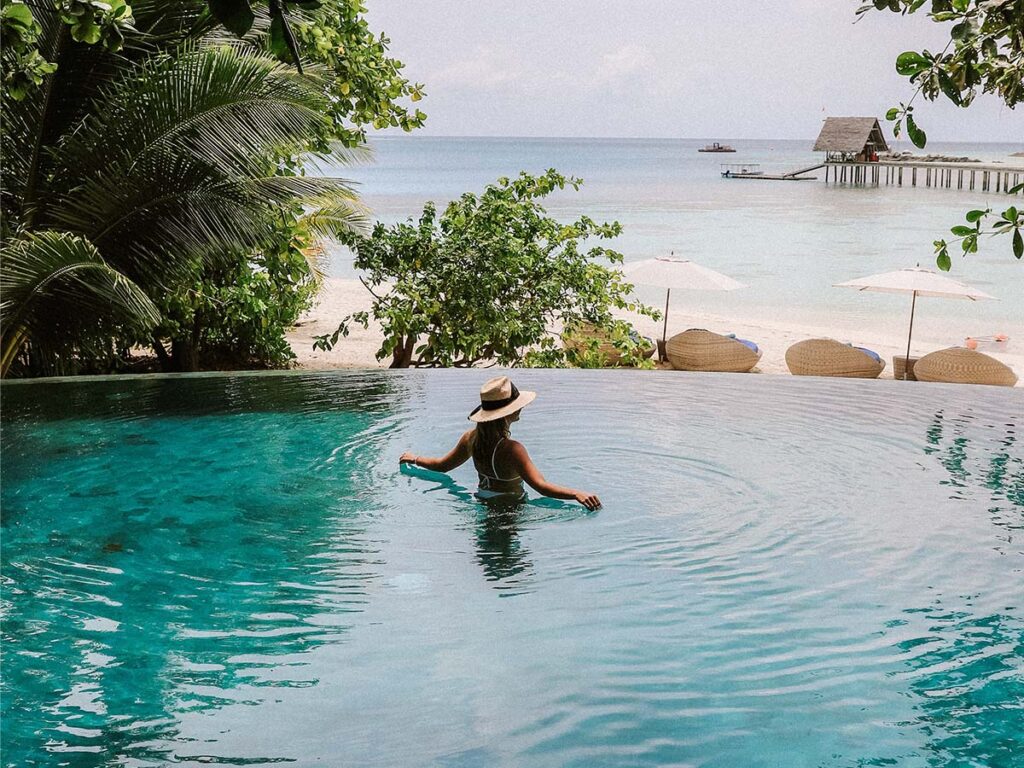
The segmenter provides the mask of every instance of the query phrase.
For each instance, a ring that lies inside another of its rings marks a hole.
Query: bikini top
[[[480,480],[481,489],[489,486],[491,480],[503,483],[521,482],[522,478],[518,475],[510,478],[504,478],[500,477],[496,469],[495,461],[498,448],[504,442],[505,438],[501,438],[496,444],[492,453],[491,466],[492,475],[481,470],[479,466],[476,467]]]

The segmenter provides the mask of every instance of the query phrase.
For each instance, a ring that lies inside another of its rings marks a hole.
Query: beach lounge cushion
[[[882,359],[880,355],[872,350],[864,347],[853,347],[857,349],[871,357],[871,358],[877,362],[882,362]],[[883,365],[884,368],[884,362]]]
[[[569,350],[583,351],[594,339],[598,342],[597,351],[603,358],[602,362],[606,366],[612,367],[620,365],[622,358],[622,354],[612,342],[607,331],[589,323],[585,323],[566,330],[562,335],[563,346]],[[655,342],[647,337],[641,337],[633,328],[629,335],[633,341],[644,341],[643,359],[650,359],[656,350]]]
[[[885,367],[885,363],[875,352],[827,338],[805,340],[792,345],[786,352],[786,361],[791,374],[805,376],[821,376],[855,378],[877,378]]]
[[[729,338],[734,339],[745,345],[754,351],[755,353],[759,351],[759,347],[755,342],[737,337],[736,334],[731,333],[726,335]]]
[[[993,385],[1014,387],[1018,379],[1013,370],[998,360],[982,353],[962,347],[952,347],[931,353],[920,358],[914,365],[914,374],[919,381]]]
[[[680,370],[731,372],[748,372],[757,364],[763,354],[752,341],[746,343],[733,337],[718,334],[702,329],[690,329],[669,339],[666,345],[667,357],[673,368]]]

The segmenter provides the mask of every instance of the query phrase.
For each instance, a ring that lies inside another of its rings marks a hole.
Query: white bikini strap
[[[496,455],[498,449],[505,438],[503,436],[496,444],[492,453],[492,471],[494,474],[495,479],[501,479],[497,472],[495,463]]]

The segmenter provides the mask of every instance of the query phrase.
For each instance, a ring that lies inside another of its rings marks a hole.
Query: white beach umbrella
[[[977,289],[928,269],[920,268],[907,268],[839,283],[834,287],[848,287],[863,291],[909,294],[913,295],[906,356],[909,362],[913,322],[917,296],[924,296],[975,301],[996,298]],[[904,379],[909,373],[905,367]]]
[[[624,266],[623,271],[633,283],[666,289],[665,315],[662,344],[664,345],[667,329],[670,295],[673,288],[685,290],[720,291],[734,290],[745,286],[727,276],[689,260],[673,257],[658,257],[630,263]]]

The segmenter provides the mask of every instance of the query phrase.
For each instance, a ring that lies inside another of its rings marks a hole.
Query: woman
[[[528,391],[520,392],[506,375],[487,381],[481,389],[481,404],[468,416],[477,426],[463,434],[458,443],[446,456],[439,458],[423,457],[406,452],[400,458],[400,462],[439,472],[448,472],[472,458],[479,477],[478,497],[518,500],[526,496],[523,481],[542,495],[554,498],[575,500],[590,510],[597,510],[602,504],[596,495],[549,483],[535,466],[521,443],[509,438],[510,425],[519,419],[520,410],[535,399],[537,393]]]

